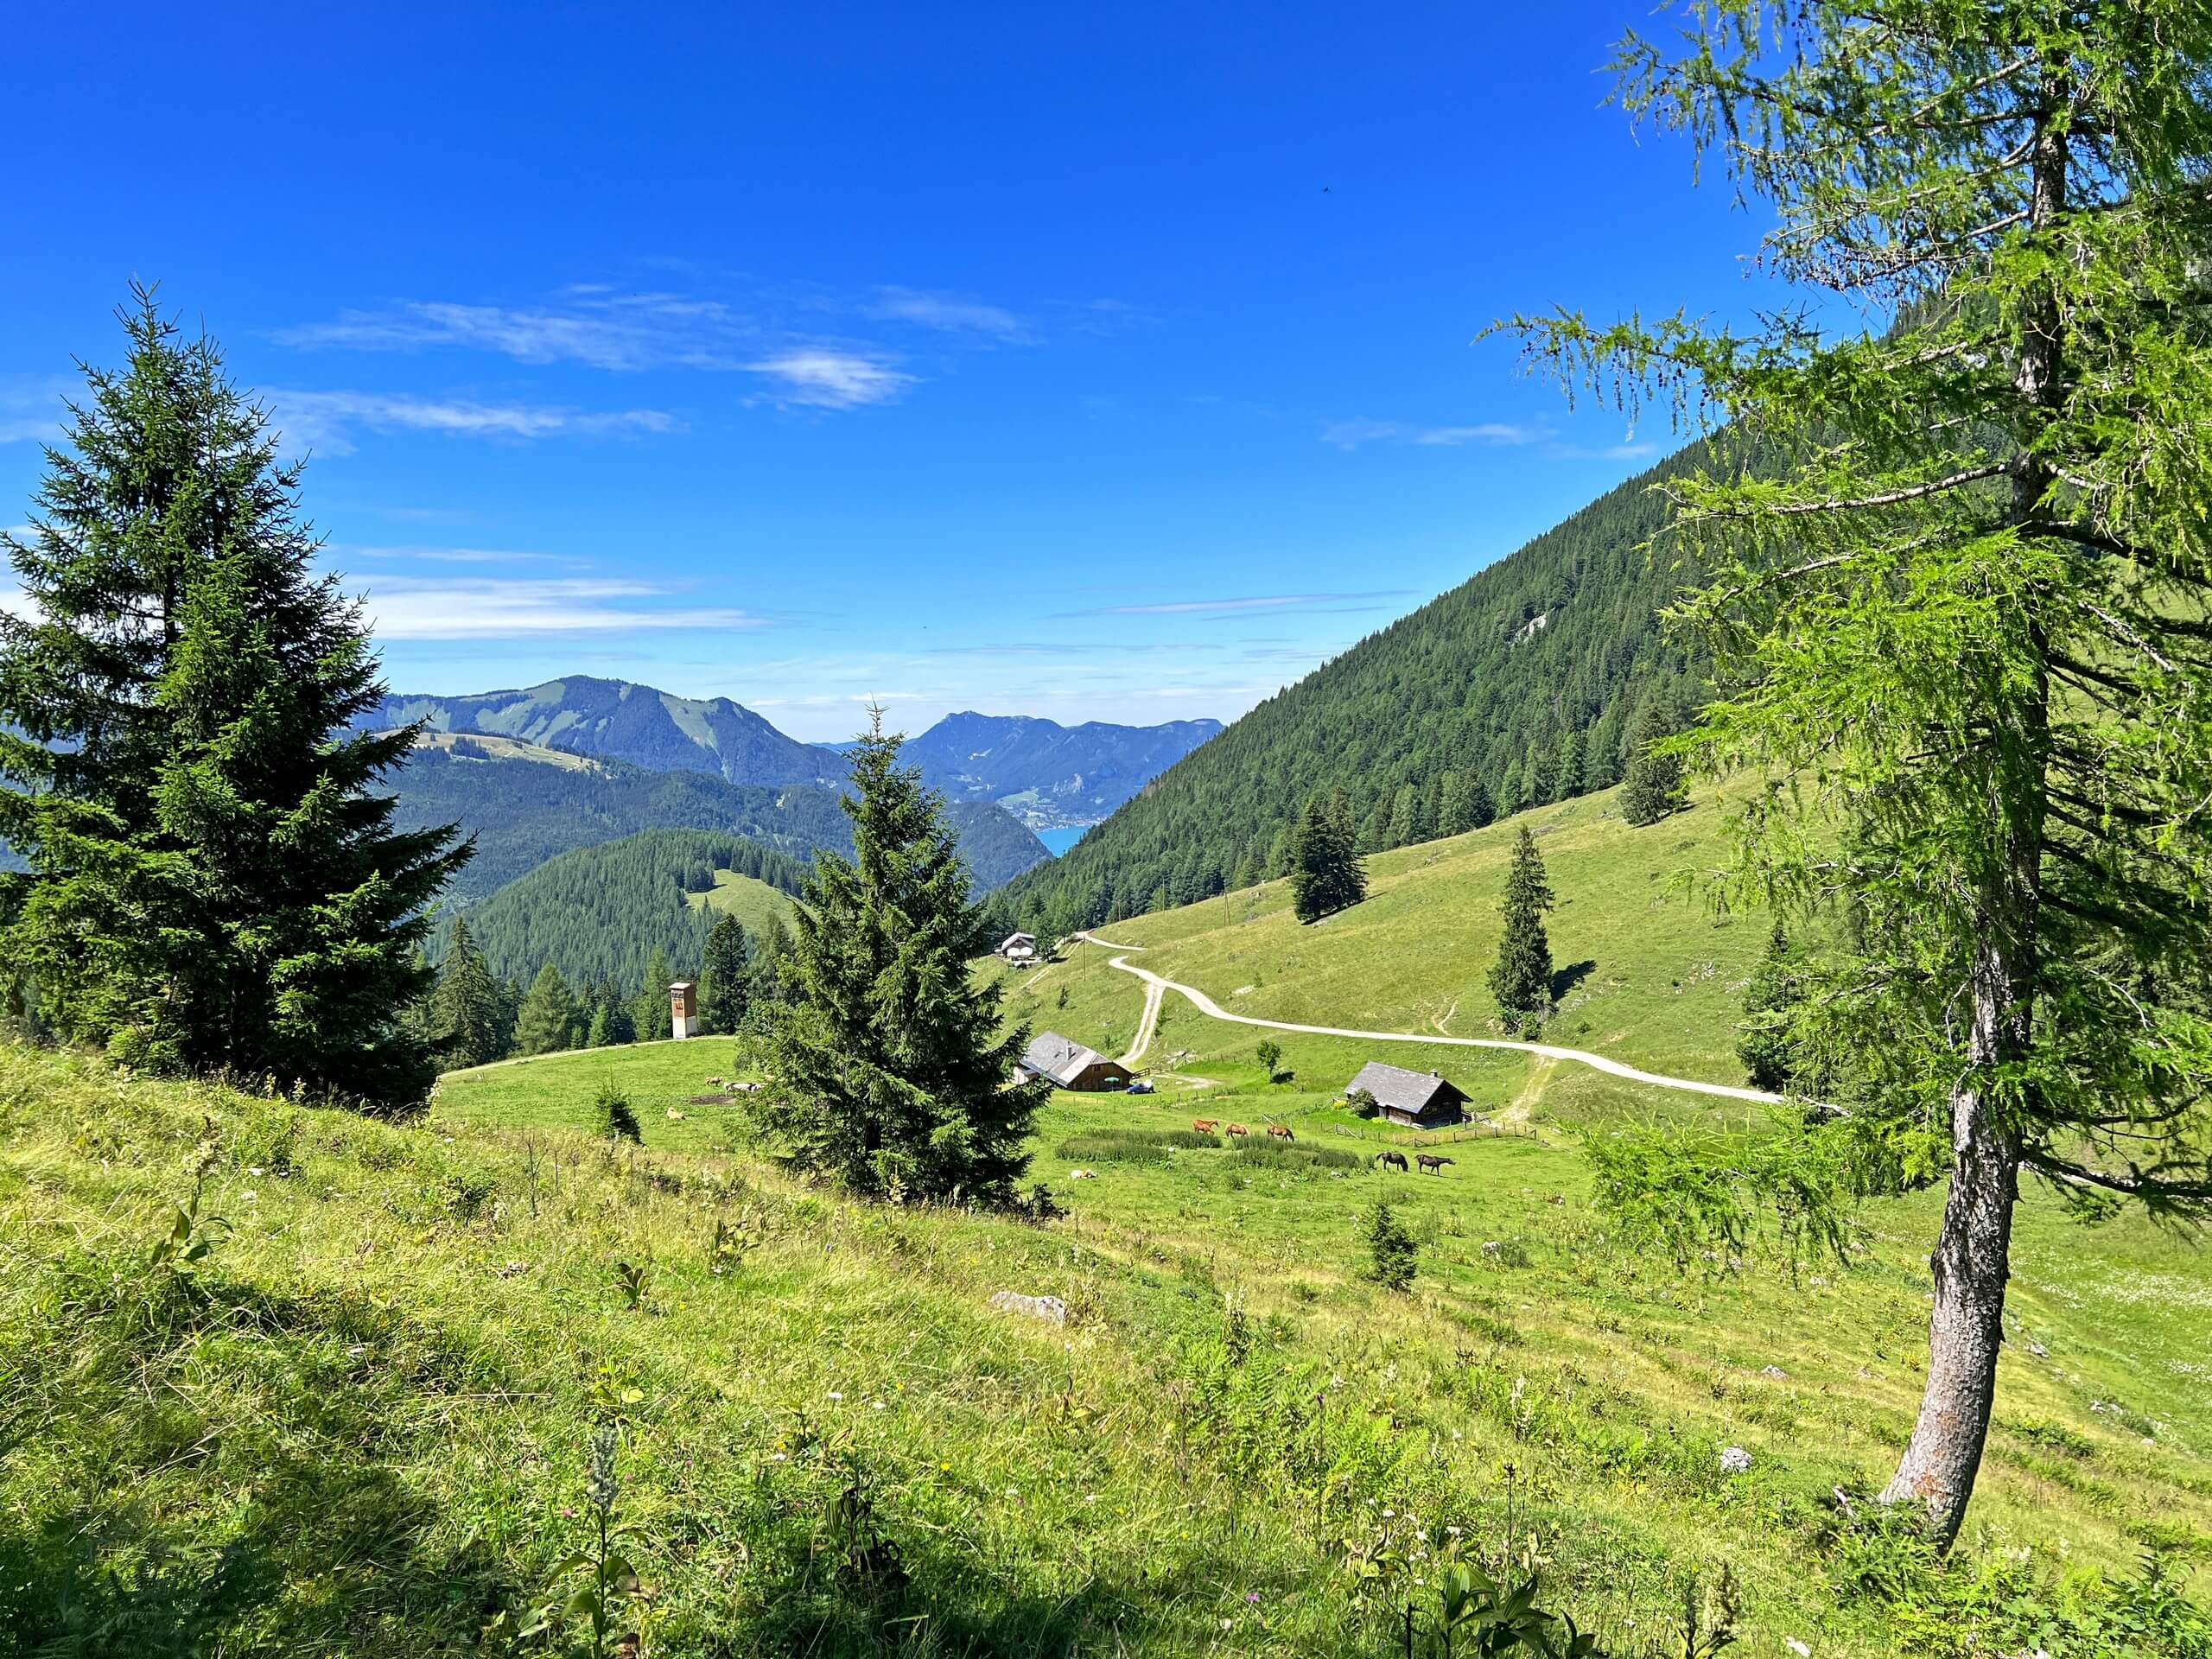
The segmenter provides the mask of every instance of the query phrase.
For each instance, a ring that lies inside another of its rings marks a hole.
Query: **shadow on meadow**
[[[395,1471],[439,1431],[423,1403],[484,1383],[482,1360],[353,1295],[278,1295],[225,1284],[147,1287],[137,1269],[86,1263],[65,1276],[45,1338],[0,1352],[0,1370],[13,1372],[23,1405],[0,1434],[0,1463],[35,1457],[51,1468],[50,1504],[0,1537],[0,1654],[181,1656],[245,1644],[271,1651],[374,1651],[467,1640],[509,1587],[474,1541],[443,1554],[425,1550],[444,1516]]]

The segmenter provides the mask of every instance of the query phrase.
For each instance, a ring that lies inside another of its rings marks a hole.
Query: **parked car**
[[[1155,1092],[1154,1083],[1148,1079],[1137,1079],[1128,1084],[1125,1092],[1134,1095],[1149,1095]]]

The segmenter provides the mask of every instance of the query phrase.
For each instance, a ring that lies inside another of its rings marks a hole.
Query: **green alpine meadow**
[[[2212,1659],[2212,9],[2202,0],[1705,0],[1490,10],[912,14],[867,1],[744,17],[682,1],[651,13],[298,16],[50,11],[16,29],[22,260],[0,266],[0,1659]]]

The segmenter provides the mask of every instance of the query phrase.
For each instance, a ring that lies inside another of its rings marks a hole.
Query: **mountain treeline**
[[[1643,551],[1667,511],[1653,486],[1702,461],[1701,444],[1624,483],[1465,583],[1366,639],[1260,706],[1166,772],[1058,860],[1020,876],[992,900],[994,918],[1048,935],[1191,902],[1290,872],[1294,827],[1317,795],[1351,816],[1360,853],[1378,851],[1478,827],[1495,817],[1619,783],[1642,741],[1681,724],[1700,699],[1704,665],[1688,645],[1662,637],[1657,613],[1681,590],[1685,576]]]
[[[757,879],[791,896],[798,894],[806,868],[796,857],[736,836],[692,830],[656,830],[561,854],[467,912],[470,933],[493,975],[526,985],[549,963],[574,987],[602,981],[633,984],[657,951],[676,975],[696,976],[704,959],[705,942],[716,914],[690,904],[688,895],[713,888],[715,871],[727,870]]]
[[[804,859],[819,848],[851,852],[851,826],[835,791],[825,788],[733,784],[704,772],[654,770],[606,759],[581,768],[421,748],[393,779],[399,799],[394,822],[404,830],[458,823],[474,837],[475,858],[452,886],[449,895],[465,902],[484,898],[572,849],[612,841],[656,827],[721,831]],[[948,809],[977,887],[988,890],[1048,855],[1033,834],[1001,808],[987,803],[959,803]]]

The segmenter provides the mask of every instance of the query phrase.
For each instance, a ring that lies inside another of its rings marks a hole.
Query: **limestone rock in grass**
[[[1745,1448],[1732,1446],[1723,1449],[1719,1455],[1719,1465],[1722,1471],[1728,1474],[1742,1474],[1749,1471],[1752,1465],[1751,1455]]]
[[[1761,1368],[1761,1375],[1771,1380],[1786,1380],[1788,1374],[1783,1369],[1770,1363]]]
[[[1067,1313],[1066,1304],[1061,1299],[1052,1296],[1033,1296],[1009,1291],[999,1291],[989,1298],[990,1306],[999,1311],[1024,1314],[1057,1325],[1065,1325]]]

